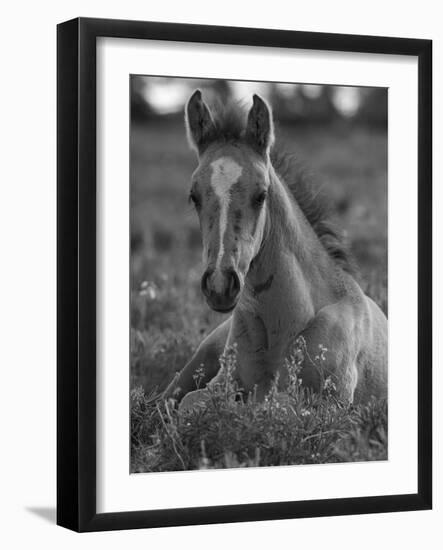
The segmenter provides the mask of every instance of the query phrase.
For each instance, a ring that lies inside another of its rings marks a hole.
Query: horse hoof
[[[185,395],[185,396],[181,401],[179,407],[179,411],[182,412],[193,410],[199,407],[205,407],[207,402],[209,401],[209,393],[205,390],[196,390]]]

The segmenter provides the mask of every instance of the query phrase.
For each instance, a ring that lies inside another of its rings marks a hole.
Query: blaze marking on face
[[[220,243],[216,263],[216,269],[219,269],[224,253],[224,236],[227,228],[228,212],[231,196],[231,188],[239,179],[243,171],[242,167],[231,158],[227,157],[222,157],[211,163],[212,171],[211,182],[211,186],[220,203],[219,236]]]

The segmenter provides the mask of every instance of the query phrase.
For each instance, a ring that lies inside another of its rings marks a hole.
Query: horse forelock
[[[229,142],[242,140],[244,136],[246,121],[246,113],[244,106],[241,102],[231,102],[226,105],[216,102],[212,109],[214,126],[213,137],[214,140],[222,142]]]

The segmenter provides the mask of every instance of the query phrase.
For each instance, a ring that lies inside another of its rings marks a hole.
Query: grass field
[[[236,387],[222,388],[205,409],[181,412],[150,404],[146,396],[165,387],[175,372],[182,368],[204,336],[223,320],[223,316],[210,311],[200,292],[201,260],[200,235],[196,216],[187,200],[190,176],[197,163],[186,143],[182,122],[166,120],[157,124],[133,125],[131,133],[131,193],[133,249],[131,271],[131,370],[132,472],[217,467],[229,467],[385,459],[387,455],[387,407],[385,403],[372,403],[365,407],[346,408],[328,394],[305,399],[298,395],[290,395],[283,404],[274,395],[264,404],[252,402],[242,403],[235,399]],[[359,281],[364,290],[387,312],[387,135],[382,131],[342,125],[329,128],[279,128],[278,135],[286,148],[305,161],[331,201],[339,224],[347,233],[360,272]]]

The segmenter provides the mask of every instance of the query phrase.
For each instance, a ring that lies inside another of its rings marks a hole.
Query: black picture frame
[[[57,524],[77,531],[92,531],[326,516],[431,509],[432,503],[432,182],[432,44],[430,40],[304,32],[149,22],[80,18],[57,25],[57,58],[57,179],[58,183],[57,222],[58,237],[57,248],[57,347]],[[418,489],[416,494],[236,505],[112,513],[96,513],[96,163],[96,41],[98,37],[126,38],[335,51],[416,56],[418,60],[418,379]]]

